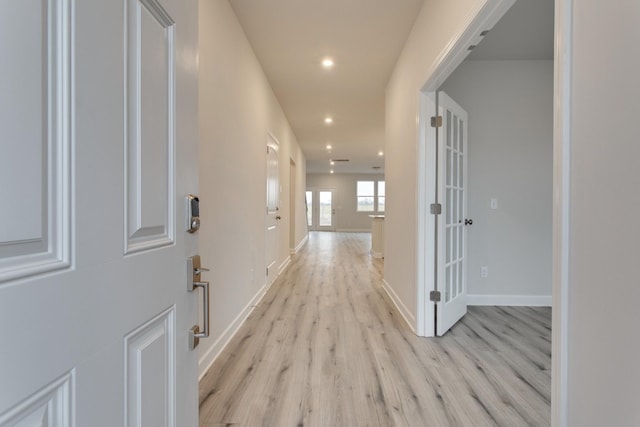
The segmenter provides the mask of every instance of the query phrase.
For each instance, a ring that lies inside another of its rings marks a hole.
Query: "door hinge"
[[[430,301],[435,302],[440,302],[441,300],[441,292],[439,291],[431,291],[430,294]]]
[[[442,205],[438,203],[434,203],[430,205],[430,213],[434,215],[440,215],[442,211]]]
[[[431,126],[432,127],[442,127],[442,124],[443,120],[442,116],[432,116],[430,120]]]

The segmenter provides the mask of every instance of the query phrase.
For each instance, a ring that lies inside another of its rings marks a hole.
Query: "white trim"
[[[279,271],[274,280],[264,285],[222,333],[210,348],[199,359],[199,381],[200,381],[224,349],[229,343],[252,312],[260,303],[273,284],[285,271],[290,265],[291,258],[289,255],[280,266]],[[306,243],[306,239],[304,239],[302,244]]]
[[[287,256],[287,258],[280,264],[276,278],[281,275],[291,262],[291,256]]]
[[[265,284],[241,311],[203,355],[199,359],[199,382],[229,343],[252,312],[259,304],[275,281]]]
[[[308,241],[308,233],[307,233],[297,246],[294,249],[290,250],[290,254],[293,255],[297,254],[304,246]]]
[[[568,326],[569,308],[568,303],[569,293],[570,231],[571,116],[572,93],[571,88],[573,43],[572,39],[573,27],[573,0],[555,0],[554,97],[554,167],[553,190],[554,199],[553,210],[553,303],[554,309],[552,319],[552,364],[551,375],[552,381],[551,420],[553,426],[568,426]]]
[[[402,301],[397,295],[393,289],[384,278],[383,281],[383,289],[389,297],[407,324],[410,329],[415,333],[415,318],[409,311]]]
[[[552,307],[552,296],[536,295],[467,295],[467,305],[478,306],[519,306]]]
[[[384,258],[382,252],[377,252],[372,250],[370,250],[370,254],[373,258],[380,259]]]
[[[418,321],[416,333],[420,336],[433,336],[434,324],[434,303],[428,303],[426,296],[431,290],[435,290],[433,266],[424,260],[435,259],[434,245],[429,240],[435,227],[434,219],[427,210],[427,206],[434,202],[435,196],[434,174],[431,165],[435,160],[435,151],[432,147],[435,143],[435,133],[429,125],[427,118],[435,114],[435,93],[440,86],[468,55],[468,46],[477,44],[481,39],[479,35],[482,30],[493,27],[517,0],[488,0],[484,2],[477,2],[475,8],[471,9],[459,31],[455,33],[432,64],[425,76],[425,82],[419,95],[418,139],[417,174],[417,219],[416,228],[417,232],[416,251],[417,258],[416,285],[416,317]]]

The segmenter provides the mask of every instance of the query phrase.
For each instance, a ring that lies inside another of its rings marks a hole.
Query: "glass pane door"
[[[309,230],[322,231],[335,231],[336,222],[335,195],[335,189],[312,189],[306,190],[307,214],[307,222]]]
[[[332,227],[333,221],[332,191],[319,191],[319,227]]]

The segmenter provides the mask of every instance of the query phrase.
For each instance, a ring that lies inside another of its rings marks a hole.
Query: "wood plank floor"
[[[512,307],[469,307],[469,312],[445,337],[427,339],[414,336],[381,288],[383,262],[369,257],[370,235],[351,233],[311,233],[308,244],[293,260],[287,271],[276,282],[202,380],[200,386],[200,427],[233,425],[251,426],[544,426],[550,423],[551,310],[546,308]]]

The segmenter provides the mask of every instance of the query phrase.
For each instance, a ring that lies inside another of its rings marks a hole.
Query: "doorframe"
[[[570,205],[571,109],[572,38],[573,28],[573,0],[555,0],[554,21],[554,120],[553,143],[553,209],[552,340],[552,384],[551,415],[552,425],[565,426],[568,422],[568,353],[567,338],[568,334]],[[488,0],[470,11],[467,25],[453,37],[428,70],[422,89],[418,93],[419,114],[418,119],[418,154],[416,268],[416,333],[420,336],[433,336],[433,327],[429,328],[429,319],[434,319],[435,304],[427,304],[429,291],[433,290],[434,264],[426,261],[435,259],[435,245],[429,243],[429,231],[435,229],[435,216],[428,213],[428,206],[435,198],[435,185],[428,185],[435,182],[435,129],[430,127],[429,117],[437,114],[435,93],[445,80],[460,64],[468,54],[468,46],[478,44],[481,30],[492,27],[517,0]]]

